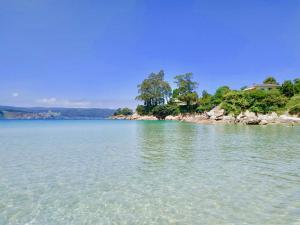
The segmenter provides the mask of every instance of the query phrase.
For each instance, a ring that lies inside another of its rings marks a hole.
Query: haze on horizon
[[[84,0],[75,1],[67,0],[11,0],[0,2],[0,105],[25,106],[42,106],[115,108],[128,106],[134,108],[137,103],[134,99],[137,94],[137,85],[150,73],[164,69],[168,81],[172,84],[173,76],[187,72],[193,72],[195,80],[199,82],[199,92],[204,89],[212,93],[218,86],[225,85],[238,89],[242,86],[260,82],[268,75],[273,75],[280,82],[298,77],[300,73],[300,0],[255,0],[251,1],[233,0],[202,0],[174,1],[118,0],[106,1]]]

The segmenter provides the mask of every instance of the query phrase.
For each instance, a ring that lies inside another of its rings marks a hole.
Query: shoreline
[[[255,125],[259,125],[280,124],[287,124],[291,125],[298,124],[300,125],[300,118],[289,115],[279,115],[274,112],[267,114],[257,114],[248,111],[240,113],[238,116],[229,115],[225,115],[224,110],[219,108],[220,107],[216,107],[210,111],[201,114],[197,113],[191,114],[180,114],[176,116],[167,116],[164,120],[175,121],[180,121],[193,123],[200,124],[209,124],[213,125],[222,124],[232,124]],[[110,119],[121,120],[159,120],[152,115],[146,115],[142,116],[135,113],[132,115],[126,116],[122,115],[114,116],[110,117]]]

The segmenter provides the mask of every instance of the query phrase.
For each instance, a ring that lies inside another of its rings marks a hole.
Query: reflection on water
[[[200,125],[169,121],[9,121],[0,123],[0,224],[219,224],[296,224],[300,222],[300,127],[268,126],[250,126],[228,125],[222,126]]]
[[[140,123],[137,127],[137,134],[138,148],[140,153],[143,160],[144,168],[150,167],[150,171],[155,167],[162,168],[175,161],[183,160],[186,164],[187,162],[193,160],[193,158],[195,147],[195,142],[197,139],[197,132],[195,128],[189,124],[185,123],[170,122],[158,121],[146,121]]]

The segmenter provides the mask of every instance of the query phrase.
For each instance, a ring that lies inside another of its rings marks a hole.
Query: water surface
[[[300,224],[300,127],[275,126],[199,125],[179,122],[157,121],[104,121],[0,121],[0,224],[138,224],[277,224]]]

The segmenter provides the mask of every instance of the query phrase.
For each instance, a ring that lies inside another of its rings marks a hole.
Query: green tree
[[[243,91],[228,91],[224,96],[221,106],[225,111],[227,113],[231,113],[235,115],[237,115],[249,108],[250,104],[248,98],[247,100],[246,93]]]
[[[248,110],[257,113],[267,113],[271,112],[276,111],[282,108],[286,105],[288,99],[279,92],[281,91],[274,89],[276,90],[268,90],[270,91],[262,90],[254,90],[250,92],[240,91],[231,91],[226,94],[223,99],[221,106],[225,111],[227,113],[231,113],[237,115],[242,112]]]
[[[179,110],[177,106],[171,105],[159,105],[155,107],[154,107],[152,111],[152,114],[160,120],[164,120],[168,115],[174,115],[174,116],[178,114],[179,114]]]
[[[134,114],[133,113],[133,111],[131,109],[127,108],[118,108],[114,114],[115,116],[120,115],[125,115],[126,116]]]
[[[298,94],[300,93],[300,78],[296,78],[295,80],[294,78],[294,85],[295,93]]]
[[[289,97],[289,98],[293,96],[295,93],[294,84],[291,82],[293,81],[287,80],[286,81],[285,80],[280,88],[281,93],[287,97]]]
[[[214,103],[215,105],[219,105],[223,100],[224,96],[229,92],[230,92],[230,88],[227,86],[222,86],[217,89],[215,94],[213,98],[214,98]]]
[[[279,90],[275,89],[273,90],[268,91],[262,90],[257,90],[249,92],[247,97],[250,104],[249,110],[258,113],[268,113],[274,111],[276,111],[281,108],[285,106],[288,100],[285,96],[281,94]]]
[[[270,76],[266,78],[263,82],[265,84],[278,84],[278,83],[274,77]]]
[[[136,99],[144,102],[144,106],[149,109],[146,109],[149,111],[156,106],[159,105],[165,104],[169,99],[171,95],[172,91],[170,86],[169,83],[164,80],[164,71],[162,70],[158,72],[160,73],[154,74],[156,73],[152,73],[139,85],[138,86],[138,91],[139,95],[136,98]]]
[[[201,113],[209,111],[214,107],[213,100],[212,94],[211,96],[206,90],[203,90],[202,92],[202,96],[198,101],[199,106],[197,107],[196,112]]]
[[[150,110],[149,112],[149,108],[148,108],[143,105],[138,105],[136,109],[136,112],[140,115],[145,115],[149,114]]]
[[[177,86],[177,90],[179,91],[176,91],[177,97],[180,101],[186,102],[188,110],[192,108],[190,106],[194,103],[196,103],[198,99],[198,95],[196,91],[198,84],[197,82],[192,81],[193,74],[191,73],[185,73],[187,74],[179,75],[175,76],[175,82]]]
[[[212,96],[205,90],[203,90],[202,93],[202,98],[206,98]]]

